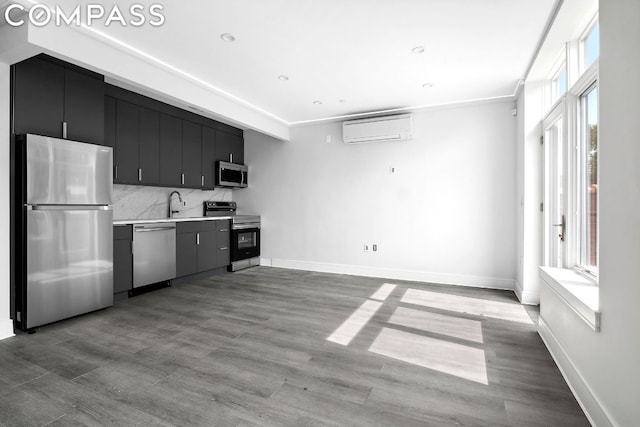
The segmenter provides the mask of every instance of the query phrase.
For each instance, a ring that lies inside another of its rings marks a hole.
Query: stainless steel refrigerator
[[[19,166],[16,170],[22,199],[20,224],[21,228],[20,262],[22,273],[17,291],[16,320],[17,326],[24,330],[31,330],[35,327],[103,308],[113,305],[113,250],[112,169],[113,159],[112,148],[72,141],[33,135],[23,135],[16,138]]]

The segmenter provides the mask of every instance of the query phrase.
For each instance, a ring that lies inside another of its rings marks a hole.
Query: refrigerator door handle
[[[71,211],[75,210],[79,211],[94,210],[100,210],[109,211],[113,210],[112,206],[106,205],[28,205],[26,210],[45,211]]]

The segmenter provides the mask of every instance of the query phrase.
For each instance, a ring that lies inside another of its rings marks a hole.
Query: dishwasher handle
[[[134,232],[149,232],[162,231],[166,231],[175,230],[176,226],[174,225],[170,225],[172,226],[166,226],[146,227],[143,226],[137,227],[134,226]]]

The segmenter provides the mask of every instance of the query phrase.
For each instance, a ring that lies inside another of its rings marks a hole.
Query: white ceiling
[[[162,1],[141,2],[163,4],[166,21],[163,26],[123,27],[116,23],[98,29],[121,42],[212,86],[289,124],[383,110],[406,109],[512,96],[520,79],[524,77],[556,0],[217,0]],[[220,40],[221,33],[232,33],[237,41],[230,43]],[[102,1],[105,8],[117,3],[126,10],[130,3]],[[78,5],[78,0],[64,0],[55,2],[62,5]],[[424,46],[422,54],[411,53],[415,46]],[[279,75],[288,75],[289,81],[278,80]],[[423,83],[433,83],[433,88],[423,88]]]

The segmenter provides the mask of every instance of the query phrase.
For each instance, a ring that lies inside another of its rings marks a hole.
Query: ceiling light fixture
[[[316,100],[312,102],[314,103],[313,104],[317,105],[321,105],[322,103],[322,101]]]
[[[279,75],[278,78],[279,80],[284,81],[288,81],[289,79],[289,77],[285,75]]]
[[[425,49],[424,46],[416,46],[410,51],[415,54],[419,54],[423,53]]]
[[[431,83],[425,83],[421,86],[426,89],[434,87],[433,86],[433,84]]]
[[[347,101],[344,99],[340,99],[339,101],[340,103],[344,103]]]
[[[235,41],[235,37],[231,34],[227,33],[222,33],[220,36],[221,39],[226,42],[233,42]]]

